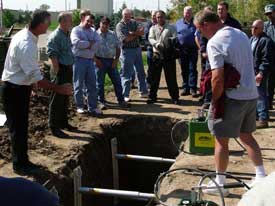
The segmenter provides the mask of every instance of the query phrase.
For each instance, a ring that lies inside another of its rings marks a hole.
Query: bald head
[[[252,35],[258,37],[263,33],[264,27],[264,22],[260,19],[256,20],[255,20],[252,25],[251,27],[251,31]]]
[[[123,8],[122,15],[123,21],[127,23],[128,22],[131,20],[132,16],[132,11],[130,9],[126,8],[124,10]]]

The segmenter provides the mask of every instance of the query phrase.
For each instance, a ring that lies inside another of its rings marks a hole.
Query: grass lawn
[[[48,29],[51,31],[54,31],[58,26],[59,25],[57,21],[52,21]]]

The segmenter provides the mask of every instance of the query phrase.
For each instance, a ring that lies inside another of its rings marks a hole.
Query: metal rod
[[[134,155],[126,154],[117,154],[115,155],[117,159],[135,160],[139,161],[154,162],[171,163],[175,163],[176,160],[175,159],[171,159],[159,157],[147,156]]]
[[[74,206],[82,206],[82,196],[80,192],[79,194],[79,188],[81,188],[82,182],[81,184],[82,171],[80,167],[78,167],[73,170],[74,180]]]
[[[88,193],[88,194],[103,195],[117,197],[131,198],[139,200],[148,200],[156,197],[155,196],[153,193],[143,193],[135,191],[118,190],[108,189],[94,188],[80,187],[78,191],[83,194]]]
[[[118,190],[119,188],[119,170],[118,161],[116,157],[117,151],[118,153],[117,144],[117,138],[113,138],[112,140],[111,138],[111,144],[112,160],[113,177],[113,185],[114,189]],[[118,198],[115,197],[113,201],[115,206],[116,205],[118,204]]]

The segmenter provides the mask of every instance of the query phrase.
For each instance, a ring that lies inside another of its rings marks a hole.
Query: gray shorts
[[[241,133],[253,133],[256,129],[256,107],[257,99],[251,100],[236,100],[227,98],[225,101],[225,111],[223,119],[213,119],[212,106],[211,104],[208,115],[208,127],[212,135],[213,135],[219,138],[223,137],[234,138],[239,137]]]

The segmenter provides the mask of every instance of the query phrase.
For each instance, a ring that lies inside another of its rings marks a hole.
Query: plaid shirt
[[[130,20],[130,22],[129,23],[125,23],[122,19],[116,26],[116,33],[118,37],[122,44],[122,48],[134,48],[139,47],[140,43],[139,44],[139,39],[138,37],[133,40],[126,43],[124,40],[126,39],[129,34],[129,31],[136,31],[138,27],[138,23],[134,20]]]

